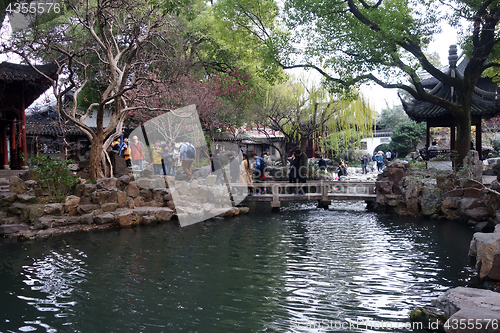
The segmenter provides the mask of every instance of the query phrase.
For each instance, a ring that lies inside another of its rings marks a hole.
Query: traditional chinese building
[[[472,98],[471,117],[471,124],[476,127],[475,149],[479,152],[479,156],[482,156],[482,127],[481,123],[483,119],[489,119],[500,114],[500,100],[498,99],[500,91],[498,85],[488,78],[480,78],[477,84]],[[435,127],[451,127],[450,149],[455,151],[455,131],[456,125],[453,117],[449,112],[442,108],[429,102],[424,102],[413,99],[410,101],[401,100],[405,111],[411,119],[420,122],[427,122],[426,148],[430,146],[430,128]],[[422,80],[422,86],[434,95],[448,100],[453,102],[456,101],[456,91],[453,87],[442,82],[433,77],[430,77]],[[456,45],[451,45],[449,53],[449,67],[441,69],[451,77],[462,77],[468,62],[465,58],[457,65],[458,59]]]
[[[58,66],[54,64],[49,64],[37,66],[38,71],[28,65],[15,64],[6,62],[0,63],[0,160],[4,169],[20,169],[26,167],[22,155],[27,156],[26,125],[25,109],[29,106],[43,93],[51,86],[51,81],[41,74],[42,73],[51,78],[56,80],[58,73]]]

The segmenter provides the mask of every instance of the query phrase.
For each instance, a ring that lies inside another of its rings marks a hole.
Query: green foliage
[[[407,121],[397,125],[393,132],[391,137],[391,141],[388,148],[404,156],[409,153],[416,150],[417,144],[425,137],[426,133],[426,128],[425,123],[419,123],[412,121]]]
[[[409,118],[406,114],[401,106],[394,106],[396,107],[383,109],[377,120],[377,126],[384,129],[395,129],[398,124],[409,120]]]
[[[38,154],[28,159],[28,164],[30,167],[31,173],[33,177],[37,182],[40,187],[48,190],[51,196],[59,198],[69,194],[74,188],[77,185],[79,177],[69,170],[68,165],[75,162],[71,160],[56,160],[41,154]]]

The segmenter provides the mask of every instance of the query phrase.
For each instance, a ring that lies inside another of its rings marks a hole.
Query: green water
[[[450,288],[468,283],[468,247],[473,233],[464,226],[450,222],[378,216],[366,211],[363,203],[336,202],[333,211],[317,210],[314,205],[292,204],[279,213],[271,213],[267,205],[253,206],[251,214],[230,219],[209,221],[182,229],[172,224],[166,224],[119,230],[76,234],[37,242],[0,244],[0,332],[331,332],[411,332],[406,329],[390,329],[388,325],[409,325],[409,313],[414,307],[429,304],[432,299]],[[359,325],[366,319],[373,325]]]

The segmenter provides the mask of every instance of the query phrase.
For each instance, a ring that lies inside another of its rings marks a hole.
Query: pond
[[[468,264],[468,248],[473,232],[464,226],[453,222],[382,216],[366,211],[364,202],[333,202],[330,210],[317,209],[313,204],[290,204],[275,214],[264,204],[251,206],[250,214],[228,219],[216,219],[183,228],[171,223],[134,228],[67,235],[42,241],[1,244],[0,280],[2,284],[0,296],[2,319],[0,332],[312,332],[412,332],[404,326],[410,325],[409,314],[414,307],[426,304],[449,288],[467,284],[470,274]]]

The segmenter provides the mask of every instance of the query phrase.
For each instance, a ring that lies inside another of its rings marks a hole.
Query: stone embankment
[[[191,200],[189,204],[208,210],[218,211],[218,215],[226,217],[248,212],[248,207],[222,209],[206,203],[193,202],[192,197],[188,197],[180,191],[176,191],[175,187],[184,189],[196,186],[197,191],[202,191],[205,185],[195,182],[191,184],[181,181],[175,181],[173,177],[156,176],[148,178],[140,178],[136,181],[127,174],[118,178],[99,178],[95,184],[83,183],[77,185],[73,195],[66,196],[62,203],[43,203],[44,190],[38,187],[36,182],[32,180],[24,181],[18,177],[9,178],[9,191],[0,191],[0,235],[23,240],[82,230],[98,229],[114,227],[125,227],[142,224],[175,220],[178,214],[172,196],[176,196],[182,203],[184,199]],[[184,207],[179,213],[188,214],[190,210]]]
[[[393,213],[404,216],[408,215],[421,216],[437,219],[443,219],[463,221],[474,227],[478,231],[493,231],[496,224],[500,223],[500,184],[495,181],[489,188],[481,183],[481,172],[469,172],[470,178],[462,178],[462,176],[451,173],[447,174],[439,173],[420,173],[412,170],[407,162],[395,161],[382,171],[376,183],[377,199],[370,207],[378,212]]]

